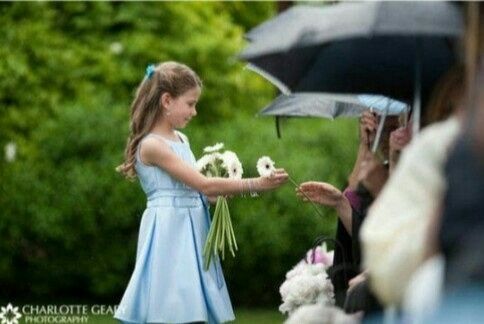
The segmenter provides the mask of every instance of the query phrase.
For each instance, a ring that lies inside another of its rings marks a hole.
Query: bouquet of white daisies
[[[217,199],[211,225],[203,251],[204,261],[204,267],[206,271],[209,267],[213,255],[220,255],[224,259],[226,246],[231,254],[235,257],[235,250],[238,249],[232,224],[226,197],[220,196]],[[226,150],[225,152],[220,151],[225,147],[222,142],[215,145],[204,149],[205,155],[200,158],[196,164],[198,170],[207,177],[221,177],[238,179],[242,179],[243,170],[242,165],[237,156],[234,152]]]

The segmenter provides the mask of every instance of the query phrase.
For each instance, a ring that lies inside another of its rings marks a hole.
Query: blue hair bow
[[[149,64],[146,69],[145,76],[147,79],[151,79],[152,76],[155,72],[155,65],[153,64]]]

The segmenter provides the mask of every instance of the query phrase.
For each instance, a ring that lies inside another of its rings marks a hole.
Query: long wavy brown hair
[[[425,127],[432,123],[442,121],[446,119],[455,112],[462,103],[463,97],[465,93],[465,80],[466,78],[464,65],[458,64],[451,68],[442,76],[434,87],[422,119],[422,127]]]
[[[199,77],[192,69],[185,65],[177,62],[164,62],[156,66],[152,74],[146,76],[137,89],[136,94],[131,106],[130,131],[125,151],[125,161],[115,169],[130,179],[136,178],[135,161],[135,157],[138,146],[143,137],[149,133],[162,115],[161,97],[165,92],[176,98],[195,87],[202,87],[202,83]]]

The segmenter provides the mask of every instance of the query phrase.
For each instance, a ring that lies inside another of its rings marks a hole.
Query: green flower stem
[[[235,248],[235,250],[238,250],[238,246],[237,245],[235,236],[232,223],[231,220],[231,218],[228,219],[229,223],[229,230],[231,239],[228,240],[232,243],[233,241],[233,245]],[[234,257],[235,255],[235,254],[232,249],[232,253]],[[228,205],[226,205],[227,211],[228,209]]]
[[[228,248],[233,257],[234,255],[233,244],[231,239],[230,230],[229,225],[230,227],[230,223],[228,221],[227,228],[227,229],[224,234],[225,234],[225,237],[228,243]]]
[[[221,214],[221,220],[219,226],[219,234],[220,234],[218,243],[217,247],[220,252],[223,248],[225,241],[225,237],[224,233],[226,221],[226,218],[227,216],[224,209],[221,210],[223,211]]]
[[[206,244],[204,249],[205,263],[205,269],[208,269],[212,256],[212,248],[214,244],[214,239],[216,239],[216,234],[217,226],[220,216],[220,212],[221,205],[217,199],[217,203],[215,209],[214,215],[212,221],[212,225],[207,236],[207,239]]]
[[[308,201],[309,202],[310,202],[314,209],[317,213],[320,216],[324,218],[324,216],[320,211],[312,200],[302,191],[301,192]],[[296,183],[294,179],[292,179],[289,175],[289,179],[292,184],[297,188],[299,187],[299,184]]]
[[[236,251],[238,249],[235,238],[233,227],[231,220],[231,217],[228,217],[227,220],[228,224],[227,229],[227,234],[229,245],[231,249],[232,256],[235,256],[235,253],[233,247],[234,249],[234,246]],[[228,204],[229,203],[225,202],[225,207],[227,211],[227,215],[229,213]]]
[[[235,257],[234,246],[236,251],[238,248],[235,240],[235,236],[231,220],[230,213],[226,197],[218,196],[210,227],[203,250],[204,266],[205,271],[209,269],[210,263],[215,254],[221,256],[222,260],[225,258],[225,249],[228,248],[231,254]],[[209,164],[206,169],[204,174],[213,177],[227,177],[228,175],[221,160],[217,159],[214,164]]]
[[[231,220],[227,199],[223,196],[218,197],[211,225],[203,251],[204,261],[204,267],[206,271],[209,267],[210,261],[214,255],[220,255],[224,260],[226,245],[231,253],[235,258],[234,246],[237,251],[237,245],[235,240],[235,236]]]
[[[229,215],[229,217],[227,217],[226,229],[225,234],[224,232],[227,241],[230,252],[231,253],[233,257],[235,257],[234,246],[234,241],[232,238],[231,232],[233,232],[233,229],[230,216],[229,214],[228,205],[228,204],[227,201],[224,207],[226,207],[227,215]]]
[[[224,243],[225,239],[226,223],[227,225],[226,215],[224,215],[224,216],[221,223],[221,238],[219,248],[220,251],[221,249],[222,260],[224,260],[225,256],[225,245]]]
[[[220,207],[218,200],[217,202],[212,222],[212,226],[210,228],[205,245],[203,253],[204,257],[205,264],[204,265],[205,270],[208,270],[212,255],[212,251],[213,241],[216,229],[216,225],[218,221],[219,217],[219,213]]]
[[[215,230],[215,240],[213,248],[214,250],[214,254],[217,254],[217,251],[220,238],[220,233],[221,223],[223,220],[223,212],[222,214],[223,208],[223,204],[222,197],[219,197],[217,202],[217,206],[219,204],[221,205],[219,214],[218,212],[217,215],[217,221],[214,222]]]

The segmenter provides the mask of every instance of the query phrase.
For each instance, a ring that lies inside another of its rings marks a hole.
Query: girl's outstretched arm
[[[213,196],[235,194],[252,191],[264,191],[274,189],[284,184],[288,178],[288,174],[282,169],[277,169],[271,177],[264,177],[245,179],[210,178],[203,175],[175,154],[167,144],[161,140],[149,137],[142,142],[140,149],[140,156],[143,163],[150,165],[156,165],[169,173],[173,177],[207,196]]]

